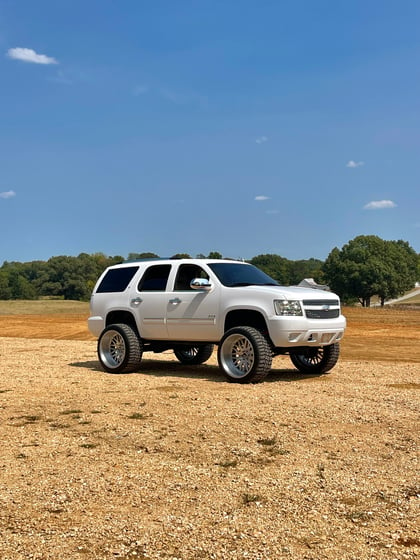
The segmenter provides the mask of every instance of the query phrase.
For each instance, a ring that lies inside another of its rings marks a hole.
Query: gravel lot
[[[341,361],[329,376],[305,377],[292,370],[288,358],[275,358],[273,372],[263,384],[242,386],[225,382],[212,358],[208,364],[190,370],[178,363],[172,355],[145,355],[143,372],[129,375],[108,375],[98,369],[94,341],[0,338],[1,369],[0,408],[2,451],[0,458],[0,558],[4,560],[35,559],[206,559],[385,560],[418,558],[420,553],[418,456],[420,364],[414,361],[397,362]]]

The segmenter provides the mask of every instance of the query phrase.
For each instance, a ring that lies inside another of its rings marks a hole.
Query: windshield
[[[239,263],[211,263],[208,266],[216,275],[222,284],[228,287],[232,287],[254,285],[280,285],[276,281],[259,269],[251,265]]]

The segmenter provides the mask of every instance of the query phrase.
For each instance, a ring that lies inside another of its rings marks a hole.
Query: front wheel
[[[187,347],[187,346],[174,349],[174,353],[176,357],[182,364],[189,365],[196,365],[201,364],[207,361],[211,356],[213,352],[214,346],[213,344],[208,344],[204,345]]]
[[[98,356],[101,364],[104,370],[111,373],[127,373],[137,371],[141,362],[143,350],[143,346],[136,332],[128,324],[115,324],[107,327],[101,334],[98,341]]]
[[[340,346],[338,342],[331,345],[315,348],[309,348],[299,353],[291,353],[290,358],[293,364],[300,372],[310,374],[319,374],[328,373],[336,364],[338,360],[340,351]]]
[[[241,383],[256,383],[262,381],[270,371],[272,360],[272,351],[267,340],[260,331],[252,327],[242,326],[244,327],[235,327],[227,331],[221,340],[218,350],[218,358],[219,366],[230,381]]]

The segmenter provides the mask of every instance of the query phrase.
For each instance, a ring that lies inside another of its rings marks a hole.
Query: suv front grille
[[[340,311],[339,309],[331,309],[325,310],[321,309],[317,310],[312,310],[307,309],[305,311],[307,318],[318,319],[328,319],[335,318],[339,317]]]
[[[312,319],[330,319],[339,317],[340,313],[340,307],[339,300],[335,299],[308,299],[303,301],[306,317]]]
[[[339,306],[339,300],[335,299],[304,299],[303,302],[304,306],[319,306],[321,307],[326,305],[333,306]]]

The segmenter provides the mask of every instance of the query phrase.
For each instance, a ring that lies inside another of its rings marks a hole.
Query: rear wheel
[[[177,358],[182,364],[189,365],[196,365],[201,364],[207,361],[211,356],[213,352],[214,346],[213,344],[208,344],[204,345],[194,346],[187,347],[187,346],[174,349],[174,353]]]
[[[218,361],[220,367],[230,381],[241,383],[256,383],[262,381],[270,371],[272,360],[272,351],[267,340],[260,331],[252,327],[242,326],[244,327],[234,327],[226,332],[221,341],[218,350]]]
[[[137,371],[141,362],[143,350],[143,346],[136,332],[128,324],[115,324],[107,327],[101,334],[98,341],[98,356],[101,364],[104,370],[111,373],[127,373]]]
[[[291,353],[290,358],[294,366],[302,373],[315,374],[319,374],[328,373],[336,364],[338,360],[340,351],[340,346],[338,342],[337,343],[327,346],[315,348],[308,348],[304,351],[299,353]]]

